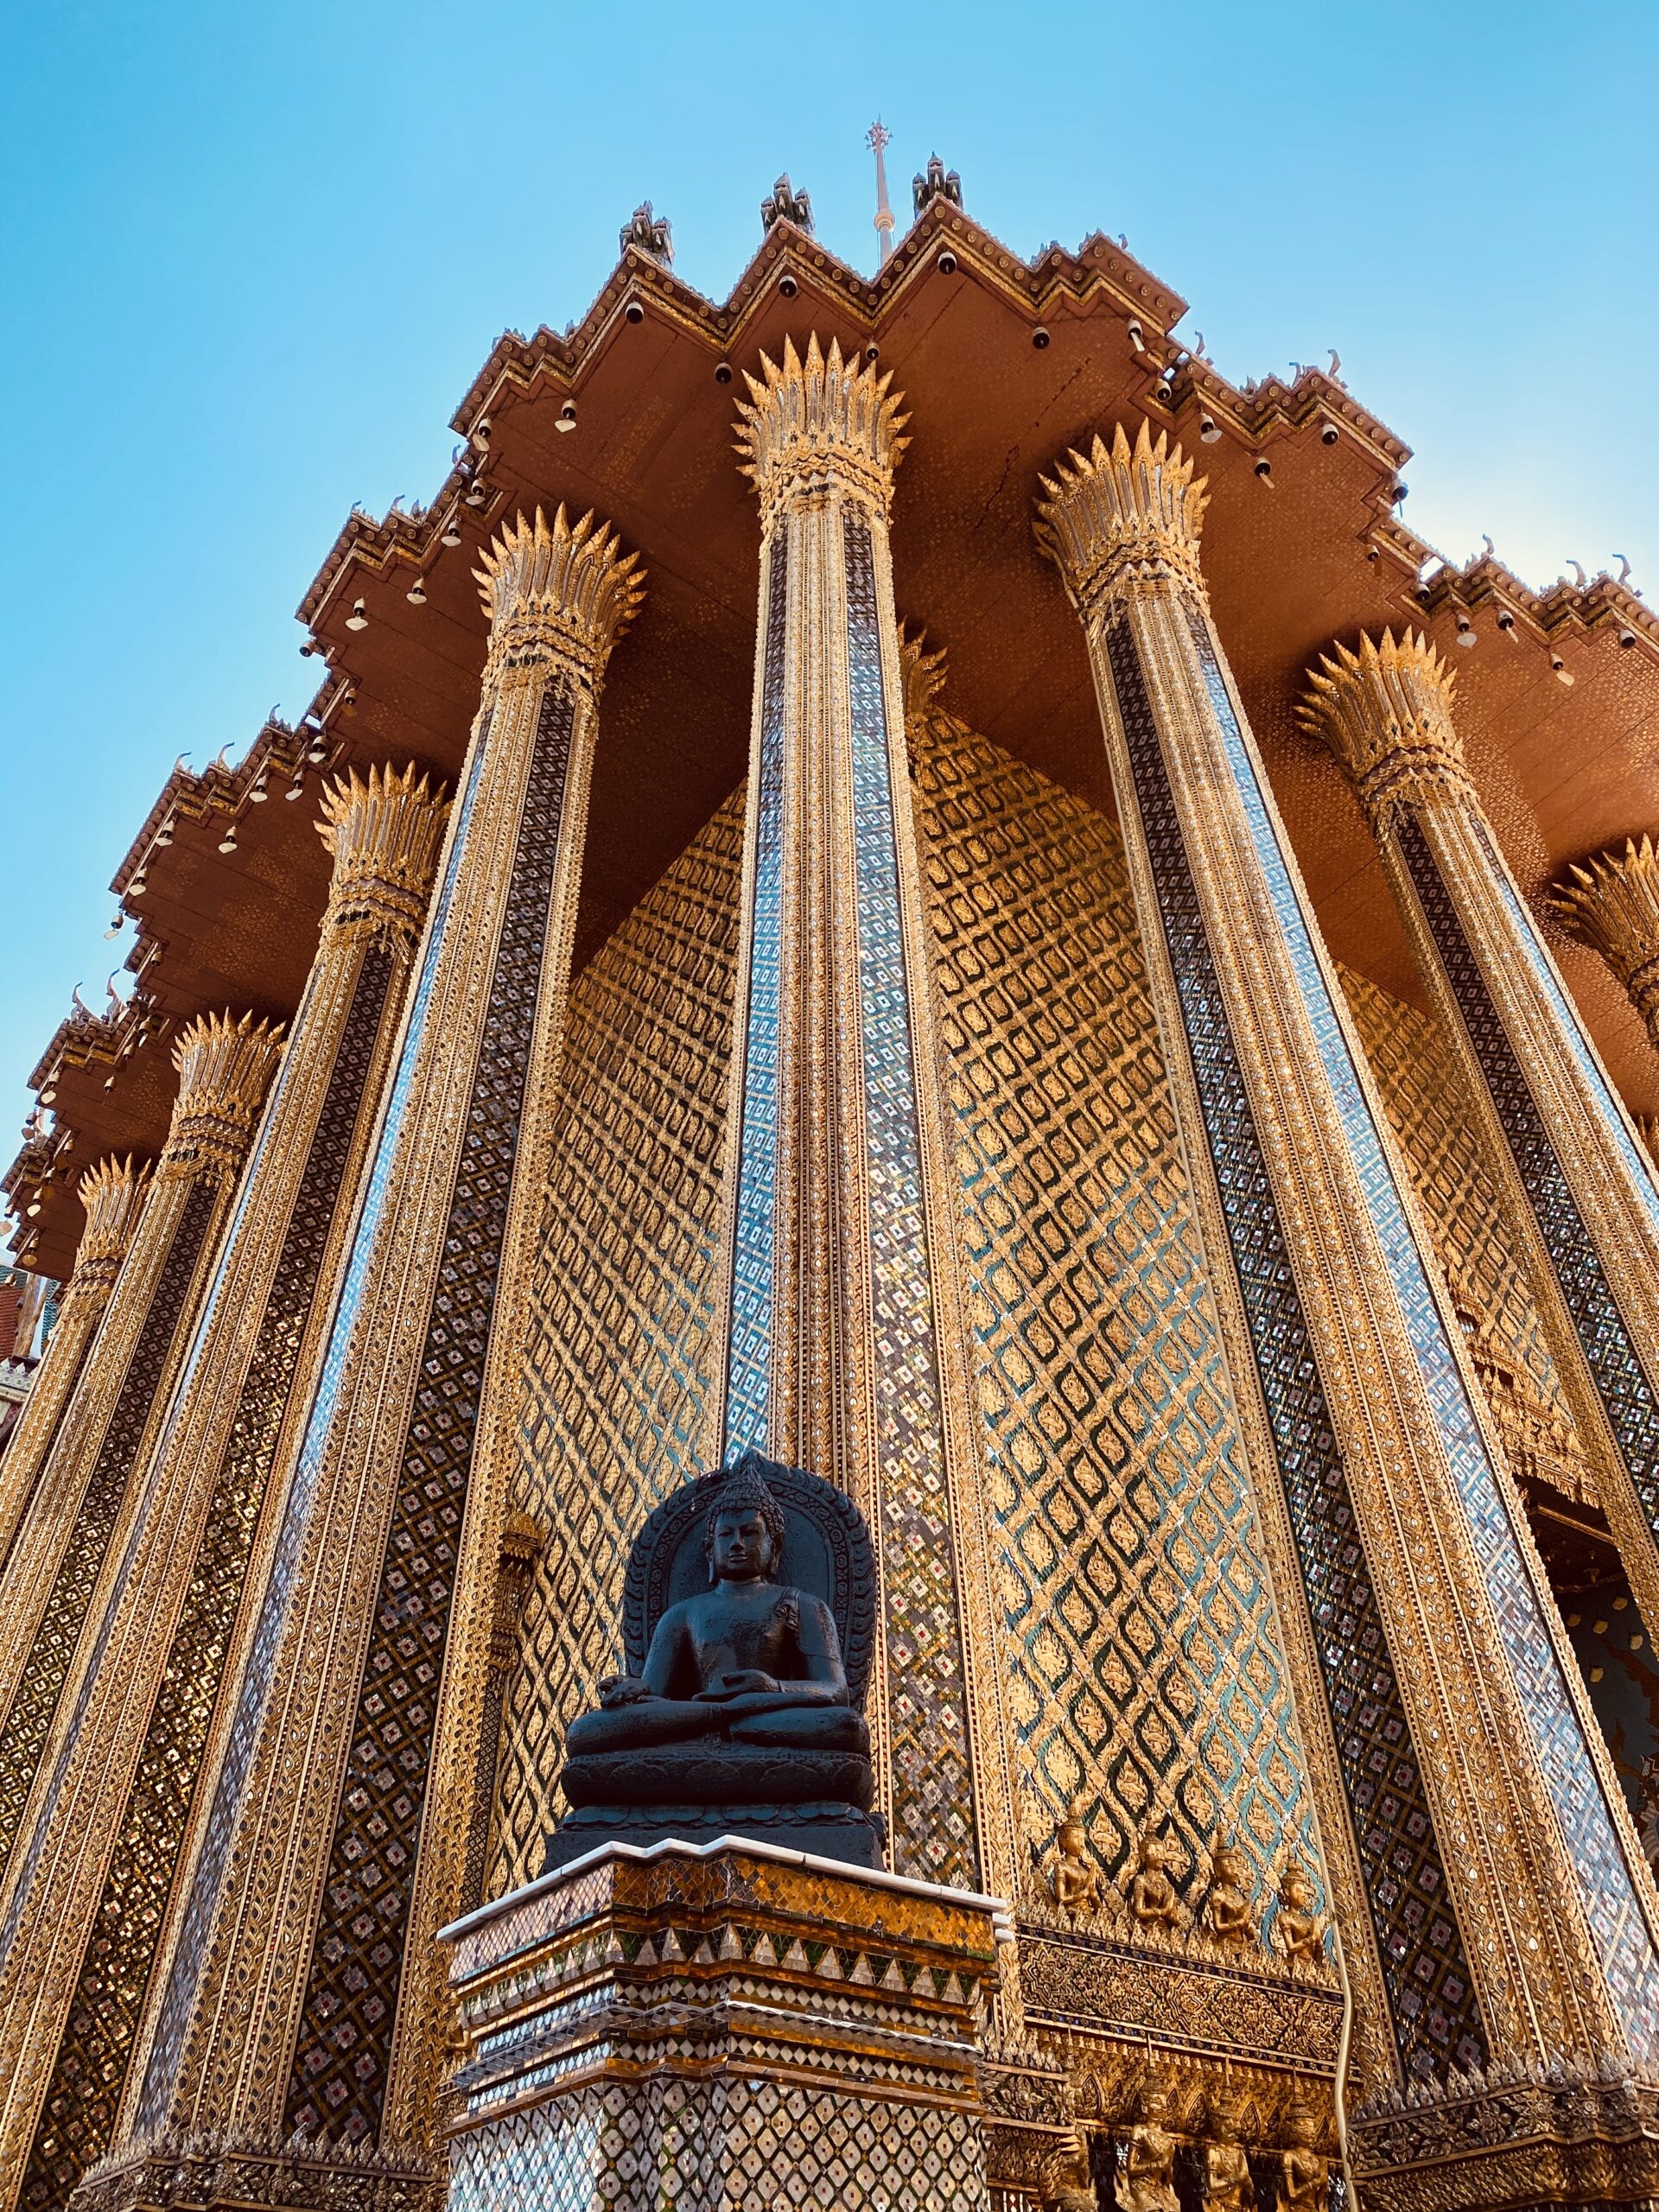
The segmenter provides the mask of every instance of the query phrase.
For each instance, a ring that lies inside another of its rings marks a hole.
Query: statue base
[[[875,1871],[883,1866],[881,1830],[874,1817],[849,1801],[821,1801],[762,1807],[739,1805],[686,1807],[613,1804],[578,1807],[566,1815],[548,1838],[542,1873],[550,1874],[613,1841],[645,1849],[671,1839],[702,1847],[728,1838],[747,1837],[772,1847]]]
[[[977,2036],[1007,1924],[996,1900],[728,1837],[715,1844],[607,1845],[445,1929],[465,2055],[452,2085],[460,2109],[451,2122],[450,2212],[775,2212],[779,2206],[834,2205],[838,2212],[988,2212]]]

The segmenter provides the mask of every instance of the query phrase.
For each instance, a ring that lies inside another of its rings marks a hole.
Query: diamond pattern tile
[[[365,1183],[364,1200],[304,1436],[289,1483],[283,1523],[263,1595],[250,1656],[239,1680],[211,1808],[157,2015],[138,2103],[138,2126],[151,2131],[162,2126],[185,2043],[243,1796],[274,1678],[276,1655],[290,1602],[350,1345],[359,1322],[370,1258],[390,1191],[400,1129],[416,1079],[427,1015],[478,791],[491,724],[485,715],[454,813],[454,829],[440,884],[381,1130]]]
[[[957,1122],[969,1294],[979,1354],[1004,1682],[1037,1877],[1061,1811],[1080,1799],[1101,1869],[1121,1883],[1141,1830],[1154,1825],[1178,1844],[1182,1887],[1198,1889],[1218,1825],[1236,1822],[1264,1906],[1274,1893],[1275,1856],[1287,1841],[1314,1864],[1310,1799],[1176,1131],[1119,837],[1108,821],[961,726],[934,721],[918,755],[916,791],[931,881],[942,1020]]]
[[[880,1551],[889,1671],[894,1832],[889,1841],[891,1862],[900,1872],[970,1888],[978,1885],[962,1628],[944,1452],[944,1412],[924,1202],[910,1000],[905,963],[873,551],[868,522],[850,507],[842,514],[847,582],[854,832],[876,1363],[874,1380],[881,1520]]]
[[[769,555],[755,837],[755,887],[747,999],[742,1036],[744,1069],[729,1353],[724,1424],[726,1457],[735,1457],[749,1447],[766,1451],[771,1345],[783,911],[783,797],[787,582],[791,534],[787,518],[775,530]]]
[[[1263,784],[1233,709],[1205,620],[1188,609],[1192,637],[1267,886],[1275,906],[1332,1097],[1342,1117],[1369,1213],[1389,1268],[1441,1443],[1464,1506],[1490,1603],[1513,1672],[1524,1716],[1571,1860],[1580,1874],[1581,1902],[1630,2027],[1643,2049],[1659,2050],[1659,1964],[1630,1874],[1607,1815],[1607,1803],[1543,1609],[1554,1602],[1535,1583],[1516,1529],[1521,1510],[1506,1497],[1494,1473],[1471,1400],[1358,1072],[1270,813]]]
[[[294,2063],[288,2126],[357,2141],[374,2135],[384,2094],[462,1522],[545,948],[549,899],[560,845],[575,699],[567,680],[550,678],[543,695],[483,1028],[410,1423]]]
[[[578,976],[572,988],[560,1113],[527,1334],[524,1408],[512,1501],[547,1532],[526,1605],[504,1727],[494,1859],[486,1894],[499,1895],[540,1873],[544,1840],[563,1808],[556,1788],[569,1721],[596,1701],[598,1678],[621,1664],[620,1611],[626,1553],[650,1511],[697,1466],[706,1438],[741,890],[743,793],[735,794]]]
[[[1357,1849],[1376,1930],[1396,2045],[1407,2075],[1427,2077],[1486,2063],[1488,2046],[1396,1674],[1365,1560],[1344,1464],[1332,1428],[1280,1218],[1223,1001],[1149,697],[1130,632],[1120,622],[1107,633],[1109,663],[1197,1085],[1313,1620]]]
[[[218,1201],[218,1183],[200,1179],[193,1183],[181,1207],[177,1222],[97,1452],[42,1614],[0,1734],[0,1866],[10,1854],[138,1453],[165,1376],[184,1306]]]
[[[107,2149],[194,1795],[257,1526],[283,1426],[393,975],[391,954],[377,944],[365,951],[220,1466],[182,1613],[175,1632],[39,2123],[18,2202],[30,2212],[65,2206],[82,2172]]]

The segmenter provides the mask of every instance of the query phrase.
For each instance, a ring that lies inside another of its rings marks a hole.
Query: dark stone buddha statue
[[[572,1809],[549,1841],[550,1870],[601,1841],[705,1840],[735,1833],[865,1865],[879,1864],[867,1726],[858,1708],[868,1655],[874,1579],[867,1531],[851,1503],[817,1478],[750,1455],[729,1471],[702,1478],[652,1516],[633,1550],[625,1603],[631,1646],[645,1642],[637,1670],[602,1681],[600,1706],[570,1725],[562,1785]],[[850,1681],[834,1599],[853,1615],[862,1661]],[[784,1579],[782,1570],[796,1550],[819,1590]],[[666,1604],[694,1560],[702,1586]]]

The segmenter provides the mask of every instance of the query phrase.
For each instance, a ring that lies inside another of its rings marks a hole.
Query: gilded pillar
[[[273,1478],[289,1463],[325,1344],[327,1306],[397,1031],[445,822],[444,804],[412,770],[355,775],[326,793],[321,831],[335,862],[320,945],[186,1370],[156,1446],[109,1603],[78,1664],[79,1699],[54,1761],[41,1771],[0,1909],[0,2171],[23,2169],[22,2202],[34,2212],[66,2202],[79,2174],[107,2149],[144,1991],[167,1916],[220,1687],[246,1626],[241,1595],[269,1556],[273,1517],[264,1512]]]
[[[1570,868],[1567,876],[1557,883],[1551,903],[1554,914],[1567,929],[1599,952],[1628,994],[1659,1050],[1659,860],[1650,835],[1627,840],[1623,855],[1606,851]]]
[[[600,690],[610,652],[642,597],[635,562],[591,515],[573,524],[563,512],[515,523],[493,544],[479,577],[492,627],[482,695],[359,1219],[238,1682],[139,2036],[113,2157],[134,2158],[132,2191],[189,2139],[253,2145],[277,2158],[296,2135],[410,2156],[413,2188],[430,2182],[444,2005],[433,1934],[457,1910],[465,1878],[505,1522],[505,1477],[528,1275],[554,1109]],[[319,2147],[283,2186],[327,2190],[328,2163]]]
[[[1541,1319],[1637,1602],[1650,1630],[1659,1627],[1659,1187],[1497,846],[1468,774],[1452,715],[1452,674],[1421,637],[1385,635],[1334,652],[1313,676],[1302,720],[1329,744],[1353,782],[1366,812],[1522,1248]],[[1616,882],[1638,912],[1645,883],[1638,868],[1573,909],[1597,917],[1631,957],[1627,978],[1641,991],[1658,944],[1614,922]]]
[[[133,1503],[135,1473],[143,1468],[185,1357],[264,1093],[280,1054],[279,1034],[265,1023],[208,1015],[188,1026],[174,1052],[181,1081],[168,1137],[101,1326],[60,1424],[0,1582],[0,1876],[8,1866],[89,1614]]]
[[[1204,493],[1182,457],[1144,430],[1061,461],[1039,506],[1039,537],[1060,569],[1088,639],[1149,969],[1245,1436],[1281,1529],[1305,1604],[1288,1604],[1299,1707],[1319,1781],[1325,1841],[1365,2035],[1373,2113],[1411,2086],[1416,2104],[1408,2163],[1457,2152],[1446,2202],[1485,2201],[1475,2162],[1508,2149],[1510,2115],[1462,2107],[1459,2134],[1434,2115],[1434,2084],[1464,2097],[1459,2072],[1507,2069],[1538,2083],[1561,2063],[1628,2077],[1659,2056],[1659,1970],[1651,1928],[1653,1892],[1414,1209],[1213,628],[1198,558]]]
[[[762,530],[759,631],[734,1044],[721,1450],[728,1459],[752,1446],[832,1478],[860,1503],[876,1541],[884,1619],[869,1699],[880,1800],[897,1870],[971,1888],[1012,1873],[1008,1783],[995,1715],[975,1433],[967,1395],[952,1165],[944,1138],[921,884],[905,745],[901,662],[887,537],[893,473],[906,442],[890,380],[811,338],[804,359],[790,342],[741,405],[740,449],[760,499]]]
[[[54,1327],[36,1369],[25,1404],[0,1464],[0,1567],[7,1557],[110,1300],[148,1193],[149,1169],[111,1157],[84,1173],[78,1190],[86,1220]]]

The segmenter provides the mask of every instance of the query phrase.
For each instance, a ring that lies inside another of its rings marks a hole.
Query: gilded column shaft
[[[26,2160],[22,2199],[30,2209],[66,2202],[78,2175],[107,2147],[143,1996],[167,1913],[220,1683],[245,1623],[240,1599],[270,1541],[265,1505],[320,1364],[327,1300],[386,1071],[446,811],[413,770],[355,778],[326,794],[322,833],[336,863],[321,941],[187,1369],[156,1446],[109,1605],[78,1667],[81,1694],[56,1758],[37,1780],[27,1847],[15,1857],[0,1936],[0,2172]]]
[[[1302,719],[1329,744],[1355,782],[1519,1235],[1549,1342],[1644,1621],[1659,1624],[1659,1188],[1492,835],[1465,767],[1452,715],[1452,674],[1423,638],[1363,638],[1357,653],[1339,646],[1314,675]],[[1638,948],[1628,976],[1640,994],[1648,964]]]
[[[279,1036],[267,1024],[206,1016],[186,1029],[174,1053],[181,1080],[167,1142],[95,1344],[48,1457],[0,1584],[0,1859],[8,1865],[81,1636],[134,1502],[133,1473],[143,1467],[185,1357],[264,1095],[280,1052]]]
[[[58,1319],[36,1369],[22,1414],[0,1463],[0,1568],[7,1559],[105,1313],[143,1210],[149,1184],[149,1166],[136,1168],[130,1157],[124,1162],[106,1159],[82,1176],[78,1191],[87,1218],[72,1274],[60,1305]]]
[[[733,1109],[721,1449],[728,1458],[752,1445],[828,1475],[857,1499],[876,1537],[886,1628],[871,1689],[873,1738],[893,1865],[925,1878],[970,1885],[1012,1872],[1008,1782],[990,1650],[988,1588],[960,1292],[954,1166],[945,1144],[921,881],[905,751],[902,676],[887,531],[893,471],[906,442],[889,380],[813,340],[750,382],[739,443],[762,506],[761,589]]]
[[[642,595],[634,563],[591,516],[572,526],[563,512],[505,531],[480,577],[493,628],[483,696],[357,1228],[225,1736],[140,2036],[121,2129],[175,2140],[203,2131],[280,2144],[296,2131],[347,2140],[429,2139],[441,2034],[430,1931],[455,1907],[464,1869],[488,1664],[503,1501],[499,1473],[518,1339],[492,1316],[518,1313],[541,1185],[558,1064],[600,688],[609,652]]]
[[[1591,2063],[1650,2063],[1659,2027],[1659,1970],[1649,1924],[1650,1890],[1513,1494],[1420,1243],[1420,1233],[1213,632],[1197,559],[1203,492],[1178,454],[1118,434],[1056,471],[1041,528],[1084,620],[1172,1073],[1210,1230],[1211,1268],[1248,1426],[1278,1466],[1305,1593],[1350,1842],[1335,1866],[1351,1955],[1387,2014],[1396,2076],[1427,2081],[1493,2060],[1539,2072],[1570,2049]],[[1363,1881],[1365,1906],[1357,1913],[1342,1859]]]

